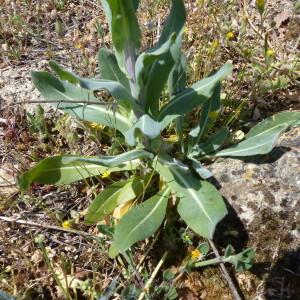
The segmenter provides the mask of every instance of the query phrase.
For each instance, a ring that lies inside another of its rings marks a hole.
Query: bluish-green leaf
[[[215,156],[233,156],[240,157],[256,155],[261,155],[269,153],[274,147],[279,136],[286,130],[290,127],[300,125],[300,112],[282,112],[271,117],[261,122],[251,129],[243,141],[236,145],[235,145],[216,153]]]
[[[255,257],[255,252],[256,254],[255,248],[249,248],[237,254],[235,254],[235,252],[234,248],[230,245],[228,245],[225,251],[223,261],[226,262],[230,263],[234,265],[236,271],[239,272],[245,271],[249,269],[253,266],[253,262]]]
[[[64,156],[57,156],[46,158],[37,164],[28,171],[22,174],[18,179],[21,189],[24,190],[28,189],[31,183],[35,182],[45,184],[51,184],[62,185],[67,184],[90,177],[101,175],[103,173],[108,170],[112,172],[135,169],[140,162],[139,160],[123,162],[117,166],[109,168],[98,163],[87,162],[83,161],[81,156],[69,155]]]
[[[155,232],[163,222],[165,216],[170,190],[168,189],[164,189],[149,199],[134,207],[121,219],[119,224],[116,227],[113,243],[110,248],[109,253],[110,257],[114,257],[120,253],[126,250],[135,243],[148,237],[155,233]]]
[[[229,135],[229,130],[225,127],[224,127],[208,138],[205,142],[198,145],[195,145],[192,149],[189,155],[189,156],[194,157],[204,156],[214,152],[218,150],[225,142]]]
[[[125,138],[127,143],[131,146],[135,145],[138,137],[146,137],[150,139],[154,139],[159,136],[164,129],[173,121],[175,117],[173,116],[168,116],[160,122],[158,122],[154,120],[148,115],[144,115],[140,117],[140,118],[128,131],[124,133]]]
[[[93,93],[87,90],[63,80],[58,79],[46,72],[33,72],[31,74],[33,82],[36,87],[47,100],[53,101],[57,101],[57,103],[52,103],[53,106],[62,110],[80,119],[106,125],[115,128],[123,133],[133,125],[128,118],[122,115],[117,111],[111,108],[112,105],[101,105],[82,103],[74,103],[74,101],[93,102],[99,101],[94,97]]]
[[[115,56],[112,52],[105,48],[101,48],[98,53],[98,60],[100,75],[102,79],[106,79],[119,82],[128,90],[130,90],[128,78],[126,76],[121,70],[118,64],[117,60]]]
[[[232,69],[232,64],[226,63],[220,70],[213,75],[201,80],[190,87],[186,89],[180,93],[173,99],[163,107],[159,114],[158,119],[161,120],[168,115],[183,115],[189,112],[194,108],[198,106],[202,105],[212,97],[215,87],[220,81],[231,73]]]
[[[114,183],[109,186],[104,190],[94,199],[89,207],[87,212],[85,216],[85,221],[90,224],[96,223],[104,219],[108,215],[118,206],[136,198],[137,197],[142,194],[144,187],[142,178],[135,177],[130,179]]]
[[[118,52],[124,51],[132,45],[135,48],[139,48],[141,43],[141,35],[137,19],[135,13],[135,9],[132,1],[124,0],[101,0],[102,3],[107,2],[109,6],[111,13],[111,20],[107,19],[111,22],[111,33],[114,46]]]
[[[129,106],[133,108],[138,111],[143,111],[142,107],[137,103],[135,98],[133,98],[131,94],[120,82],[111,80],[103,79],[96,79],[82,78],[65,69],[57,63],[51,60],[50,64],[51,68],[56,72],[60,79],[69,81],[70,83],[74,83],[78,85],[83,88],[91,91],[104,90],[108,91],[120,104],[126,108]],[[34,72],[37,77],[41,72]]]
[[[79,161],[96,164],[107,167],[114,167],[119,166],[130,161],[133,161],[137,159],[141,159],[144,158],[152,160],[155,156],[151,153],[141,149],[136,149],[134,150],[128,151],[118,155],[114,156],[92,157],[79,157],[77,158]],[[67,161],[67,158],[64,160]]]
[[[204,167],[203,166],[199,161],[193,158],[189,158],[190,162],[191,161],[193,169],[195,170],[202,179],[207,179],[212,177],[213,175],[209,170]]]
[[[101,0],[102,5],[104,9],[110,29],[118,63],[121,70],[128,75],[131,82],[134,83],[135,79],[134,69],[134,65],[136,57],[136,49],[140,48],[141,40],[141,36],[139,27],[135,11],[137,8],[137,1],[119,0]],[[136,94],[134,91],[134,95]]]
[[[288,128],[288,126],[295,126],[300,125],[300,112],[298,111],[284,111],[286,112],[281,112],[274,115],[262,121],[255,126],[246,134],[245,138],[249,138],[257,136],[257,135],[265,132],[279,125],[286,124]]]
[[[158,60],[170,51],[171,46],[175,43],[176,35],[174,34],[163,44],[158,47],[154,48],[142,53],[137,59],[135,66],[135,72],[137,80],[137,83],[142,87],[147,80],[149,76],[148,73],[149,69],[153,64],[154,62]]]
[[[216,226],[221,219],[227,214],[227,210],[224,201],[216,188],[208,182],[199,180],[192,175],[190,169],[185,165],[167,155],[160,155],[157,161],[153,161],[153,166],[158,173],[163,177],[167,185],[180,199],[178,206],[178,211],[183,220],[197,233],[206,238],[212,239]]]
[[[167,41],[174,32],[178,35],[182,30],[184,26],[186,18],[186,13],[184,3],[182,0],[172,0],[172,5],[170,13],[166,21],[161,35],[158,42],[158,45],[161,45]]]

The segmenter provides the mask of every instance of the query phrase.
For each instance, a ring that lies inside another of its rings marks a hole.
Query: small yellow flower
[[[170,135],[166,138],[165,139],[166,141],[171,142],[177,142],[178,140],[178,136],[175,134],[171,134],[173,135]]]
[[[216,111],[212,111],[208,113],[209,117],[214,120],[218,117],[218,112]]]
[[[226,36],[227,40],[231,40],[234,39],[235,35],[234,32],[231,31],[227,33]]]
[[[111,174],[111,172],[107,170],[101,175],[101,179],[109,178]]]
[[[269,48],[270,49],[267,49],[266,53],[266,57],[270,58],[274,58],[275,57],[275,53],[273,49]]]
[[[265,7],[265,0],[256,0],[256,6],[260,14],[263,14]]]
[[[191,254],[191,259],[195,260],[200,258],[202,256],[201,252],[197,249],[196,249],[192,251]]]
[[[84,46],[81,42],[77,42],[75,45],[75,48],[81,50],[85,47]]]
[[[211,43],[211,48],[216,49],[219,47],[219,41],[217,40],[213,40],[212,45]]]
[[[62,225],[63,228],[68,229],[72,228],[72,224],[73,224],[72,220],[67,220],[63,222]]]

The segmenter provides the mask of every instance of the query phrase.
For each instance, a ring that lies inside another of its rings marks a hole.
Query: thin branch
[[[73,230],[75,229],[69,229],[57,226],[51,225],[42,224],[30,221],[28,221],[20,219],[6,217],[0,216],[0,223],[1,221],[5,222],[9,222],[18,224],[31,227],[35,227],[52,230],[56,231],[60,231],[68,233],[70,233],[83,236],[86,237],[94,238],[98,238],[98,237],[92,234],[87,233],[83,231]]]
[[[211,240],[209,240],[209,242],[214,252],[217,259],[220,259],[220,266],[223,273],[223,275],[227,282],[232,294],[234,300],[242,300],[242,299],[231,278],[230,275],[227,270],[224,263],[223,263],[220,255],[213,241]]]
[[[144,290],[140,295],[138,299],[139,300],[143,300],[146,294],[147,292],[148,294],[149,289],[153,282],[160,269],[162,266],[168,255],[168,251],[166,251],[163,255],[156,267],[148,281],[147,281],[145,285]]]
[[[114,105],[115,103],[104,102],[98,101],[92,101],[74,100],[33,100],[31,101],[20,101],[11,103],[1,108],[0,109],[0,110],[4,110],[12,106],[19,105],[30,104],[34,104],[53,103],[71,103],[69,104],[75,103],[89,105],[100,105],[98,104],[105,105]]]

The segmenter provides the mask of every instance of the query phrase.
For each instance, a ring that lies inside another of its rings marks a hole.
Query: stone
[[[255,267],[252,272],[258,273],[254,278],[259,286],[261,277],[265,278],[263,282],[264,290],[259,292],[264,294],[264,299],[277,299],[268,296],[269,290],[276,290],[280,296],[283,292],[283,299],[299,299],[300,291],[300,265],[296,266],[295,261],[300,262],[300,161],[300,126],[287,132],[279,139],[277,147],[268,155],[248,158],[243,160],[239,159],[225,158],[218,159],[207,168],[213,173],[222,194],[232,208],[231,217],[235,214],[240,220],[240,228],[235,228],[239,231],[244,230],[243,236],[235,234],[232,240],[240,250],[249,246],[257,248],[257,266],[265,265],[264,269]],[[236,230],[226,223],[230,222],[227,217],[219,229],[222,233],[217,233],[224,241],[224,245],[230,241],[230,233]],[[283,286],[278,285],[278,278],[284,281]],[[258,297],[254,290],[251,299]]]

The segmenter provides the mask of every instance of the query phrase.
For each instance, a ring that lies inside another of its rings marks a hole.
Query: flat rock
[[[243,282],[244,275],[238,276],[237,278],[242,287],[246,289],[252,299],[259,295],[265,297],[260,299],[300,299],[300,175],[300,127],[290,130],[281,137],[276,148],[268,155],[243,160],[228,158],[219,159],[208,168],[213,172],[220,187],[220,191],[240,220],[245,231],[243,236],[236,235],[233,241],[237,238],[241,248],[248,246],[257,247],[257,266],[252,269],[256,275],[251,279],[257,282],[253,285]],[[235,233],[234,229],[225,226],[226,230],[223,234],[224,244],[230,240],[230,235]],[[263,284],[259,284],[259,278],[263,280]]]

